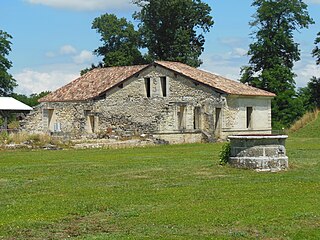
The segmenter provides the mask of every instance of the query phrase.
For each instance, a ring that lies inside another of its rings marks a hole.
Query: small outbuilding
[[[0,97],[0,115],[4,120],[4,121],[1,127],[1,130],[7,131],[8,129],[8,118],[9,118],[11,114],[22,113],[24,113],[25,114],[30,112],[33,108],[11,97]]]

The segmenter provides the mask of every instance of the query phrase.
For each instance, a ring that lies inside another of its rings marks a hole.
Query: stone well
[[[284,170],[288,168],[288,158],[286,155],[285,142],[288,136],[286,135],[235,135],[233,136],[229,136],[231,151],[229,162],[233,166],[241,168],[254,169],[257,171],[270,171],[274,172]]]

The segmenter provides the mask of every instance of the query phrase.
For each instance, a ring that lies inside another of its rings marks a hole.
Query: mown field
[[[289,171],[278,173],[257,173],[253,171],[235,169],[228,166],[219,166],[218,155],[223,144],[196,144],[113,150],[97,150],[27,151],[0,151],[0,239],[170,239],[320,239],[320,138],[307,138],[295,135],[286,142],[290,165]]]

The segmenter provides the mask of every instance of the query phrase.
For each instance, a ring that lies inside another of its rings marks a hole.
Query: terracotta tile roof
[[[116,67],[102,68],[98,68],[94,69],[73,81],[40,99],[39,98],[39,102],[48,102],[71,101],[79,101],[91,99],[98,96],[121,82],[129,78],[143,69],[149,65],[136,65],[134,66]]]
[[[192,79],[210,86],[225,93],[234,95],[257,96],[261,96],[274,97],[277,96],[273,93],[256,88],[233,80],[228,79],[218,75],[213,74],[209,72],[194,68],[185,64],[177,62],[161,61],[156,61],[155,63],[166,68],[174,71],[180,74]]]
[[[153,65],[153,64],[161,66],[196,81],[200,82],[216,89],[219,91],[229,94],[237,95],[274,97],[275,94],[249,86],[211,73],[188,66],[188,65],[177,62],[157,61],[155,63],[147,65],[142,65],[118,67],[98,68],[94,69],[66,85],[60,88],[39,100],[39,102],[49,102],[72,101],[80,101],[92,99],[99,96],[106,91],[136,74],[148,67]]]

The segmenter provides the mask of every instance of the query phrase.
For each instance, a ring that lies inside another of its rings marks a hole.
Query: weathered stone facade
[[[219,138],[224,138],[228,135],[234,133],[259,132],[270,133],[271,127],[271,98],[255,97],[236,97],[223,93],[218,90],[168,69],[157,65],[151,65],[138,73],[108,90],[102,95],[93,99],[84,101],[52,102],[43,102],[30,114],[24,129],[29,132],[46,132],[56,134],[63,134],[75,137],[92,136],[111,136],[115,135],[123,137],[139,136],[143,134],[166,140],[172,143],[210,141]],[[249,106],[253,109],[250,116],[246,112]],[[247,126],[246,117],[250,117],[250,126]]]

